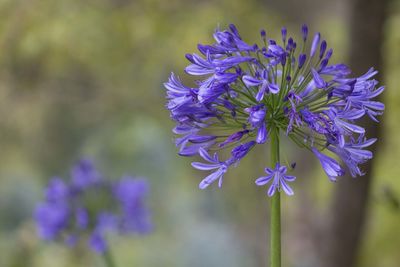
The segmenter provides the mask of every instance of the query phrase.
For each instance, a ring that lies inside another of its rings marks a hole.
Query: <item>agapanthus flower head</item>
[[[146,179],[126,176],[116,181],[110,181],[103,178],[90,160],[82,159],[72,169],[71,179],[67,181],[57,177],[51,179],[45,189],[45,200],[37,204],[34,215],[37,225],[39,236],[46,240],[62,240],[70,246],[74,246],[78,241],[85,240],[91,249],[99,253],[104,253],[108,247],[105,236],[108,231],[124,234],[133,233],[143,234],[150,233],[152,226],[150,213],[146,203],[146,199],[149,192],[149,185]]]
[[[383,92],[384,86],[378,87],[378,82],[373,78],[377,72],[372,68],[360,77],[350,77],[351,69],[344,64],[329,64],[333,51],[319,33],[315,33],[309,40],[309,29],[305,24],[301,28],[301,37],[298,42],[290,36],[286,28],[281,29],[282,37],[278,40],[268,39],[265,30],[261,30],[261,44],[251,44],[243,40],[235,26],[231,24],[227,30],[216,29],[213,44],[198,44],[199,53],[185,55],[190,63],[185,69],[186,73],[198,78],[195,85],[184,85],[178,76],[172,73],[168,81],[164,84],[167,90],[168,107],[172,119],[177,122],[174,132],[177,136],[176,142],[181,156],[193,156],[199,154],[207,163],[194,162],[192,166],[198,169],[213,172],[200,182],[200,188],[205,188],[215,181],[221,186],[224,175],[231,166],[235,166],[254,146],[268,143],[269,133],[274,130],[283,133],[295,143],[311,151],[319,160],[328,177],[333,180],[345,173],[345,169],[334,157],[338,157],[347,168],[352,176],[363,175],[359,165],[372,158],[372,153],[366,149],[376,139],[366,139],[365,129],[356,123],[367,115],[374,121],[384,112],[384,105],[373,99]],[[282,188],[288,194],[293,193],[285,182],[293,180],[292,176],[285,176],[286,168],[280,165],[274,169],[266,168],[268,177],[275,177],[268,195]],[[231,150],[230,156],[224,157],[219,153],[224,150]],[[257,184],[264,184],[259,178]]]

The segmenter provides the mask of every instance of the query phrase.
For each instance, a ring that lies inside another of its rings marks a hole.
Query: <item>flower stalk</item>
[[[277,190],[271,199],[270,220],[270,263],[270,267],[281,267],[281,222],[280,199],[280,192],[281,191]],[[270,138],[271,146],[271,165],[274,166],[279,162],[279,128],[274,128],[271,132]]]

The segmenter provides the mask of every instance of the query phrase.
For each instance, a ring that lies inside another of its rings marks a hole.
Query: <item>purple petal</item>
[[[361,109],[351,109],[353,110],[348,110],[341,113],[340,112],[340,117],[349,120],[353,120],[361,118],[365,113],[365,110]]]
[[[211,141],[206,143],[202,143],[194,144],[189,146],[181,147],[179,152],[178,154],[182,156],[193,156],[199,153],[199,150],[202,149],[210,147],[211,145],[215,143],[215,141]]]
[[[299,56],[298,63],[298,67],[300,70],[303,66],[306,60],[307,56],[305,54],[300,54]]]
[[[315,35],[311,46],[310,57],[313,57],[315,53],[320,40],[320,33],[316,33]]]
[[[223,175],[221,175],[218,182],[218,187],[221,188],[222,187],[223,179]]]
[[[322,59],[322,57],[323,57],[327,47],[327,43],[324,39],[321,43],[320,47],[320,51],[319,58]]]
[[[368,150],[364,150],[353,148],[346,148],[347,151],[351,153],[351,156],[359,160],[364,160],[371,159],[373,158],[373,154],[372,152]]]
[[[268,192],[267,193],[269,197],[272,197],[274,194],[276,190],[276,185],[273,183],[269,188]]]
[[[370,99],[375,97],[379,95],[384,91],[385,87],[383,86],[380,87],[373,92],[373,93],[368,95],[368,99],[369,97]]]
[[[281,46],[273,44],[274,45],[269,45],[268,48],[269,52],[271,53],[275,56],[280,56],[285,54],[285,51]]]
[[[307,38],[308,32],[308,28],[306,24],[303,24],[301,29],[302,35],[304,42]]]
[[[285,44],[287,35],[287,31],[286,27],[283,27],[281,30],[283,44],[284,42]]]
[[[366,141],[359,144],[353,144],[352,147],[357,148],[364,148],[369,146],[373,144],[377,141],[377,138],[373,138],[369,139]]]
[[[316,70],[312,68],[311,70],[313,78],[314,81],[318,89],[319,88],[324,88],[326,87],[326,83]]]
[[[193,64],[191,64],[185,68],[185,72],[191,75],[195,75],[198,76],[203,75],[212,74],[216,71],[213,69],[207,69],[197,65]]]
[[[288,186],[286,182],[283,179],[279,182],[281,182],[281,188],[283,188],[284,192],[288,195],[290,196],[294,194],[293,190]]]
[[[256,143],[255,141],[250,141],[248,142],[240,145],[236,147],[231,151],[231,155],[232,155],[234,160],[237,161],[241,160],[242,158],[246,156],[249,151],[253,148]]]
[[[206,188],[216,180],[221,177],[224,173],[221,169],[218,169],[218,170],[212,173],[206,177],[200,182],[199,187],[200,189],[204,189]]]
[[[189,137],[189,141],[193,143],[202,143],[210,141],[216,139],[216,136],[208,135],[193,135]]]
[[[279,173],[283,174],[287,172],[287,168],[286,166],[282,166],[278,165],[278,162],[275,169],[275,170],[281,172]]]
[[[264,81],[262,84],[262,86],[260,86],[259,90],[256,96],[256,99],[259,103],[264,97],[264,95],[267,87],[267,83]]]
[[[337,161],[332,158],[325,155],[321,153],[316,149],[312,147],[312,150],[319,160],[325,172],[331,181],[336,181],[336,177],[338,176],[342,176],[344,173],[343,169],[341,167]]]
[[[213,62],[216,67],[229,68],[239,64],[243,62],[255,60],[251,57],[237,56],[232,56],[221,60],[214,60]]]
[[[356,133],[364,134],[365,133],[365,129],[361,127],[339,119],[336,119],[335,121],[336,125],[340,126],[340,127]]]
[[[215,159],[211,157],[207,151],[203,148],[200,148],[199,151],[199,155],[205,160],[211,163],[216,163]]]
[[[192,162],[191,165],[195,168],[199,170],[212,170],[220,167],[220,164],[210,164],[198,162]]]
[[[260,144],[266,143],[265,142],[267,138],[267,132],[265,124],[265,121],[258,129],[256,140],[256,141],[259,145]]]
[[[379,72],[373,69],[375,68],[372,67],[367,71],[368,72],[358,78],[358,80],[367,80],[371,78],[377,74]]]
[[[368,107],[368,108],[380,111],[383,111],[385,109],[385,105],[383,103],[376,101],[365,101],[367,102],[363,102],[363,106]]]
[[[264,169],[267,174],[271,174],[274,173],[274,170],[270,168],[269,169],[268,167]]]
[[[291,182],[295,181],[296,177],[294,176],[284,175],[286,176],[283,176],[286,181]]]
[[[278,85],[277,84],[269,83],[268,86],[269,91],[273,94],[277,94],[278,93],[280,89]]]
[[[257,86],[263,83],[262,82],[262,81],[258,79],[248,75],[244,75],[242,78],[243,82],[247,85],[245,86]]]
[[[274,174],[272,173],[271,175],[267,176],[263,176],[258,178],[255,182],[257,186],[262,186],[266,184],[273,178]]]
[[[229,28],[234,35],[239,38],[240,36],[238,31],[235,25],[233,24],[229,24]]]

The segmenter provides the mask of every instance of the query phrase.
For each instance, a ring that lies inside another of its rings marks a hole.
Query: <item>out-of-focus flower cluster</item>
[[[207,163],[193,162],[192,166],[198,169],[213,172],[201,181],[200,188],[204,189],[216,180],[221,187],[224,175],[231,166],[235,166],[255,145],[265,144],[271,131],[285,133],[293,142],[313,152],[320,162],[329,179],[334,181],[345,173],[345,169],[330,154],[335,154],[346,166],[352,176],[363,175],[359,165],[372,158],[372,153],[365,149],[377,140],[365,138],[365,129],[355,123],[365,115],[377,123],[377,116],[382,114],[385,105],[373,99],[383,92],[384,87],[377,87],[378,82],[372,78],[377,72],[372,68],[360,77],[350,77],[350,68],[343,64],[329,64],[333,51],[321,37],[320,33],[316,33],[308,45],[308,27],[304,24],[301,29],[301,40],[298,44],[294,38],[288,36],[286,28],[281,28],[282,38],[279,42],[269,38],[264,30],[261,31],[261,45],[245,43],[234,24],[226,30],[217,29],[214,34],[215,43],[210,45],[198,44],[199,54],[187,54],[186,58],[191,64],[184,69],[186,73],[193,76],[200,77],[195,86],[186,86],[173,72],[166,84],[168,102],[167,107],[172,118],[177,124],[173,131],[177,135],[176,142],[181,156],[193,156],[199,154]],[[267,168],[268,179],[258,179],[257,185],[263,185],[272,180],[268,195],[272,196],[276,191],[282,189],[290,196],[293,192],[287,184],[281,182],[287,169],[278,165],[274,170]],[[223,159],[218,153],[225,149],[230,150],[230,157]],[[294,176],[287,180],[292,181]]]
[[[134,233],[143,234],[151,232],[152,226],[149,210],[146,205],[145,199],[149,192],[149,184],[145,179],[126,176],[117,181],[108,181],[96,170],[91,161],[83,159],[72,168],[70,182],[57,177],[52,178],[45,189],[45,198],[43,202],[38,203],[34,215],[38,229],[39,236],[46,240],[60,240],[71,246],[83,241],[87,243],[91,249],[99,253],[104,253],[107,249],[106,234],[110,231],[117,232],[121,234]]]

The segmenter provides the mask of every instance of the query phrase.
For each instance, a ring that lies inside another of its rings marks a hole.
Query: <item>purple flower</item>
[[[287,53],[284,48],[278,45],[273,41],[268,47],[266,53],[264,53],[264,56],[269,59],[269,65],[271,66],[275,66],[279,64],[280,63],[285,66]]]
[[[249,130],[242,130],[244,131],[240,131],[236,132],[228,137],[225,141],[220,144],[219,143],[219,147],[223,147],[228,144],[231,143],[238,141],[246,134],[249,133]]]
[[[234,148],[231,153],[235,161],[238,161],[245,157],[250,150],[255,146],[256,142],[255,141],[251,141],[244,144],[242,144]]]
[[[152,225],[149,210],[147,206],[145,201],[149,192],[149,186],[148,182],[144,179],[136,179],[132,177],[124,176],[114,187],[114,194],[121,204],[123,212],[122,223],[122,227],[126,230],[138,233],[149,233],[152,229]]]
[[[63,240],[69,246],[73,246],[81,239],[85,239],[89,234],[88,246],[97,253],[104,253],[108,247],[105,238],[106,231],[124,234],[133,233],[147,233],[151,231],[152,227],[149,209],[146,204],[146,198],[149,192],[149,186],[144,178],[125,177],[113,183],[104,180],[91,162],[86,159],[80,161],[72,168],[70,181],[65,182],[59,178],[52,178],[45,189],[45,201],[37,204],[34,215],[38,230],[38,235],[45,240]]]
[[[194,99],[196,92],[196,91],[184,86],[179,79],[174,73],[171,73],[171,75],[168,82],[164,83],[164,86],[168,89],[167,93],[168,97],[170,100],[167,105],[168,109],[178,111],[180,107],[193,104]]]
[[[194,75],[202,75],[213,74],[215,71],[216,66],[214,65],[210,56],[208,55],[207,59],[204,59],[196,54],[192,54],[194,55],[187,55],[187,59],[193,63],[187,67],[186,67],[185,71],[189,74]]]
[[[266,122],[265,124],[266,109],[263,103],[255,106],[253,106],[245,109],[243,110],[250,114],[248,120],[251,126],[255,129],[257,129],[257,135],[256,142],[260,144],[264,143],[266,141],[267,137]]]
[[[281,30],[282,38],[282,42],[285,43],[286,43],[287,31],[286,27],[283,27]]]
[[[342,176],[344,173],[344,171],[337,161],[330,157],[323,154],[316,149],[312,148],[313,153],[314,153],[320,162],[325,172],[331,181],[336,181],[337,176]]]
[[[302,102],[302,98],[292,91],[290,92],[289,92],[286,98],[286,100],[290,102],[290,107],[286,108],[284,111],[287,116],[288,116],[289,120],[286,132],[287,136],[292,130],[294,125],[300,127],[302,124],[301,116],[300,115],[297,111],[297,105],[298,105]]]
[[[307,38],[308,33],[308,29],[307,25],[303,24],[301,30],[304,43],[305,42]]]
[[[310,57],[313,57],[317,49],[320,39],[320,33],[316,33],[312,42],[310,54]]]
[[[326,83],[323,79],[315,69],[311,69],[312,74],[315,84],[317,88],[324,88],[328,85]]]
[[[105,232],[110,231],[118,227],[118,225],[120,222],[120,217],[110,211],[104,210],[100,212],[99,212],[96,217],[96,223],[95,230],[102,233],[107,233]]]
[[[307,56],[305,54],[300,54],[299,56],[298,63],[298,67],[300,70],[303,66],[306,60]]]
[[[320,47],[320,51],[319,58],[322,59],[325,53],[327,47],[327,43],[324,39],[321,43]]]
[[[215,170],[214,172],[209,175],[200,182],[199,187],[200,189],[204,189],[214,182],[214,181],[218,180],[218,186],[220,187],[222,186],[223,178],[224,175],[228,169],[229,165],[233,164],[232,163],[219,161],[218,156],[216,153],[212,158],[207,151],[201,148],[199,152],[199,154],[204,160],[208,162],[209,163],[193,162],[192,165],[193,167],[200,170]]]
[[[89,223],[89,215],[86,209],[81,207],[77,207],[75,212],[76,222],[77,227],[81,229],[86,229]]]
[[[184,129],[182,126],[179,130],[179,133],[183,135],[182,137],[178,138],[177,138],[175,142],[177,146],[180,146],[180,150],[179,154],[182,156],[190,156],[194,155],[198,153],[199,148],[204,147],[206,147],[215,143],[216,136],[207,135],[207,136],[203,135],[199,135],[197,134],[198,130],[190,128]]]
[[[108,249],[106,241],[103,236],[102,234],[97,231],[94,231],[90,236],[89,241],[89,245],[92,250],[99,254],[103,254]]]
[[[245,43],[241,38],[236,28],[232,23],[229,28],[230,28],[230,31],[221,31],[217,29],[214,34],[214,38],[218,44],[214,47],[218,47],[222,49],[223,49],[224,52],[228,51],[232,52],[239,51],[250,51],[254,50],[254,47]]]
[[[268,82],[268,77],[266,72],[263,72],[263,77],[260,79],[255,78],[249,75],[244,75],[242,78],[243,82],[248,86],[259,86],[259,89],[257,94],[255,98],[259,102],[263,100],[265,94],[268,93],[276,94],[279,92],[279,88],[276,84]]]
[[[61,178],[55,177],[50,180],[48,185],[45,191],[46,199],[47,201],[56,202],[64,202],[67,198],[69,194],[69,189],[65,183]]]
[[[56,238],[64,229],[67,225],[70,212],[68,206],[64,204],[56,203],[48,203],[39,203],[35,210],[34,217],[37,223],[38,233],[40,237],[46,240],[52,240]]]
[[[266,109],[264,105],[265,104],[258,104],[260,105],[253,106],[245,109],[246,112],[249,113],[249,117],[248,120],[251,126],[255,128],[259,127],[264,121],[264,120],[266,113]]]
[[[363,149],[369,146],[376,142],[377,138],[373,138],[368,140],[364,140],[362,135],[357,142],[352,142],[346,143],[343,147],[337,146],[333,146],[328,147],[328,149],[338,155],[346,165],[349,169],[350,173],[353,177],[361,176],[365,174],[360,170],[359,165],[364,163],[368,160],[372,159],[373,155],[371,151]]]
[[[72,182],[78,189],[84,189],[100,181],[101,179],[100,175],[94,167],[93,163],[89,160],[87,159],[83,159],[78,162],[76,166],[74,166],[71,172]]]
[[[272,181],[267,193],[269,197],[273,196],[278,189],[279,192],[282,188],[287,195],[294,195],[293,191],[286,182],[292,182],[297,178],[293,176],[286,175],[287,169],[288,168],[284,166],[280,166],[279,162],[277,163],[274,169],[269,168],[265,168],[265,172],[267,173],[267,176],[263,176],[259,178],[255,181],[256,185],[261,186],[265,185],[271,181]]]
[[[367,149],[373,139],[365,139],[366,130],[359,125],[359,120],[367,115],[372,121],[377,122],[385,107],[383,103],[375,100],[384,90],[373,77],[378,73],[372,67],[365,74],[358,77],[351,76],[351,69],[343,63],[330,64],[333,51],[319,33],[314,34],[309,52],[306,49],[309,30],[306,24],[301,27],[301,38],[298,43],[290,34],[285,27],[281,28],[281,40],[268,39],[265,30],[261,30],[261,44],[251,45],[242,39],[237,28],[231,24],[226,30],[217,29],[214,34],[215,43],[198,45],[199,53],[186,55],[190,65],[185,69],[189,75],[196,76],[197,81],[194,86],[185,86],[176,75],[172,74],[165,86],[167,90],[167,108],[177,125],[174,130],[180,156],[194,156],[199,154],[207,163],[195,162],[191,164],[198,170],[213,171],[200,182],[200,188],[204,189],[217,180],[220,187],[229,168],[236,165],[251,151],[254,146],[266,143],[271,129],[286,132],[286,136],[299,146],[309,148],[319,160],[328,177],[333,180],[344,174],[344,169],[340,164],[345,164],[353,176],[362,175],[359,166],[373,157]],[[336,155],[342,163],[322,153],[324,149]],[[227,149],[231,153],[221,153]],[[216,153],[211,157],[210,152]]]

